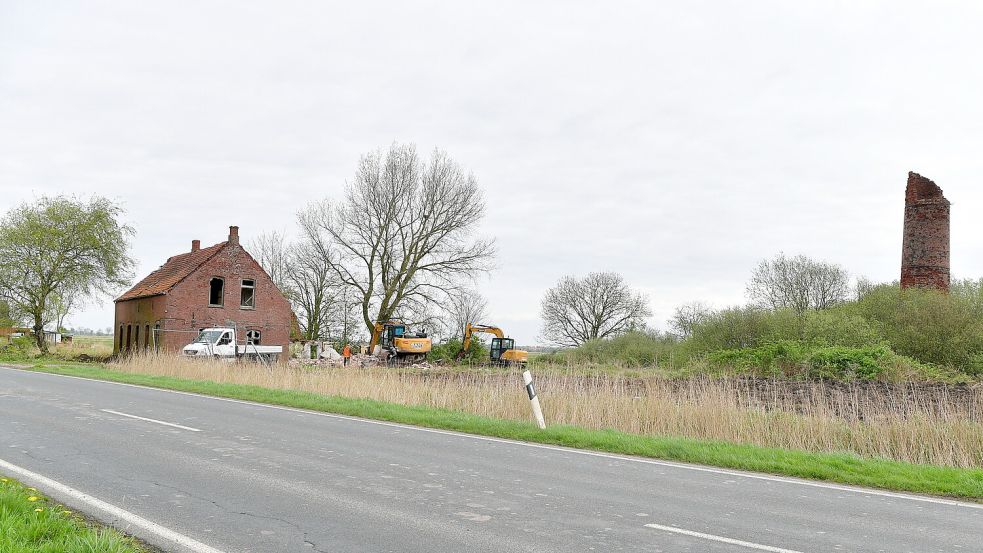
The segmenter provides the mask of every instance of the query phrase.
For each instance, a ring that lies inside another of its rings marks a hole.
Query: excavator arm
[[[505,336],[504,332],[498,327],[483,325],[474,325],[468,323],[464,334],[462,351],[458,355],[459,359],[465,355],[470,347],[473,333],[487,333],[492,334],[499,338],[504,338]]]
[[[496,346],[496,340],[492,340],[492,349],[491,354],[492,360],[507,364],[511,364],[524,365],[528,358],[528,352],[523,350],[514,349],[514,341],[506,338],[504,331],[501,328],[493,326],[472,324],[468,323],[466,327],[462,347],[456,356],[456,360],[460,361],[466,355],[470,348],[474,333],[485,333],[494,335],[499,343]],[[496,350],[499,354],[495,355]],[[507,341],[508,345],[504,345]]]

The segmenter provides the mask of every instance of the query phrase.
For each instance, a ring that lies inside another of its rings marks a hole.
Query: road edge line
[[[55,490],[50,495],[62,498],[70,498],[87,506],[110,515],[116,519],[124,521],[146,532],[171,543],[179,545],[194,553],[225,553],[220,550],[207,545],[135,514],[44,476],[0,459],[0,468],[25,481],[43,489],[47,494],[48,490]]]

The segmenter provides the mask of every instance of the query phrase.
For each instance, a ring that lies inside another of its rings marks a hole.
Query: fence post
[[[529,370],[525,370],[523,373],[524,384],[531,403],[534,416],[540,429],[545,429],[546,427],[544,418],[538,397],[535,391],[531,374]]]

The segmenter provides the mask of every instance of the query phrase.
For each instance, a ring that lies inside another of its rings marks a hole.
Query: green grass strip
[[[138,553],[145,551],[135,541],[109,528],[95,528],[88,525],[79,517],[61,505],[53,503],[33,488],[29,488],[12,479],[0,476],[0,553],[79,553],[88,552],[111,553]]]
[[[307,392],[118,372],[100,366],[39,364],[29,370],[147,386],[353,416],[494,437],[735,469],[892,490],[983,501],[983,470],[913,464],[883,459],[862,458],[851,454],[820,453],[674,437],[637,435],[611,430],[595,430],[559,425],[541,431],[533,423],[487,418],[461,412],[422,406],[408,406],[372,400],[320,395]]]

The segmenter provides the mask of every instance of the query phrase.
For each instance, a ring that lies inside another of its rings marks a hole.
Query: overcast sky
[[[828,260],[879,281],[898,279],[905,180],[910,169],[936,180],[953,204],[952,271],[956,277],[983,277],[983,15],[980,3],[822,2],[342,2],[0,2],[0,211],[47,194],[103,195],[120,201],[137,232],[133,246],[139,279],[199,238],[206,245],[223,241],[231,224],[240,225],[244,242],[264,231],[292,229],[296,211],[314,198],[339,197],[361,154],[397,141],[416,143],[423,154],[438,146],[478,176],[490,208],[480,232],[497,239],[499,268],[479,282],[495,322],[525,345],[537,342],[542,293],[564,275],[616,270],[650,297],[658,328],[680,303],[700,299],[720,307],[744,301],[744,285],[755,263],[780,251]],[[108,328],[113,320],[111,301],[71,317],[69,324]]]

